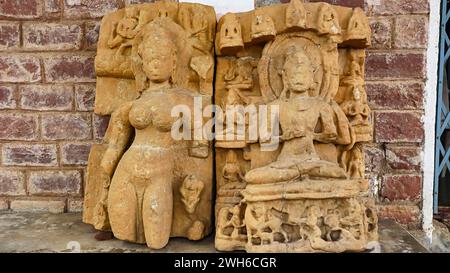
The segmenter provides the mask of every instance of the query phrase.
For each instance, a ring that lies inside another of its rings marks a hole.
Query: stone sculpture
[[[223,251],[242,250],[249,252],[327,252],[364,251],[369,242],[377,240],[377,220],[373,202],[367,195],[368,182],[364,177],[364,158],[361,145],[372,140],[372,128],[364,85],[364,50],[370,43],[370,30],[367,24],[367,19],[361,9],[352,9],[321,3],[304,3],[299,0],[294,0],[289,3],[260,8],[255,11],[230,15],[238,19],[233,24],[241,27],[242,50],[228,49],[226,44],[220,43],[224,27],[229,26],[226,19],[219,20],[217,34],[219,43],[216,47],[217,59],[215,99],[217,103],[228,104],[227,71],[238,70],[239,64],[245,61],[256,63],[251,80],[240,81],[251,84],[245,91],[246,106],[265,106],[269,109],[278,109],[279,133],[269,127],[268,135],[258,131],[257,142],[245,135],[244,141],[238,142],[231,140],[220,141],[216,147],[216,173],[229,172],[231,162],[236,174],[233,179],[241,181],[238,188],[231,188],[226,176],[217,176],[216,223],[216,248]],[[270,139],[279,141],[278,148],[266,151],[262,146]],[[258,39],[258,33],[265,33],[264,39]],[[243,120],[248,121],[249,110]],[[267,114],[267,121],[272,118]]]
[[[369,242],[377,240],[377,218],[373,202],[368,195],[368,182],[365,178],[363,144],[372,140],[371,112],[368,106],[364,83],[365,48],[370,45],[370,29],[364,11],[322,3],[304,3],[300,0],[293,0],[288,3],[259,8],[251,12],[224,15],[217,24],[213,8],[198,4],[166,2],[132,5],[106,16],[102,22],[96,62],[97,84],[95,112],[100,115],[111,115],[104,142],[93,146],[88,164],[83,220],[101,231],[111,231],[117,239],[144,244],[155,249],[163,248],[171,237],[183,237],[199,241],[212,232],[212,211],[213,167],[216,175],[215,231],[215,247],[222,251],[244,250],[248,252],[329,252],[364,251]],[[226,112],[216,114],[215,147],[206,139],[175,138],[172,133],[175,124],[190,134],[200,128],[194,117],[180,123],[180,117],[171,113],[175,106],[183,105],[195,112],[195,99],[201,97],[203,104],[212,104],[213,94],[215,103]],[[228,112],[230,106],[240,110]]]
[[[177,117],[171,115],[172,108],[177,105],[186,105],[193,109],[194,97],[201,97],[205,103],[211,103],[214,59],[213,50],[215,23],[215,13],[211,7],[196,4],[157,3],[133,5],[104,17],[102,24],[96,66],[98,79],[95,112],[99,114],[110,114],[111,118],[103,144],[93,145],[89,159],[83,220],[99,230],[111,230],[116,238],[147,245],[151,248],[158,249],[166,245],[170,237],[186,237],[192,240],[198,240],[211,233],[212,154],[210,145],[204,141],[176,140],[171,136],[171,129]]]

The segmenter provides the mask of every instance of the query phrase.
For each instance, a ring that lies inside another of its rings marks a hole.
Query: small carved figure
[[[115,55],[116,62],[123,62],[125,58],[124,57],[124,51],[132,46],[133,40],[142,27],[140,19],[140,13],[138,8],[133,6],[125,8],[125,16],[117,23],[113,27],[108,41],[108,45],[111,49],[119,47]]]
[[[247,230],[247,234],[253,239],[260,239],[261,246],[264,242],[264,240],[268,237],[270,238],[270,242],[272,242],[272,235],[264,231],[265,225],[265,217],[266,211],[264,207],[260,205],[256,204],[247,208],[245,217]]]
[[[343,111],[346,115],[357,136],[357,141],[368,141],[371,139],[372,129],[370,125],[369,119],[371,111],[367,103],[367,95],[364,86],[364,82],[362,77],[361,66],[354,58],[350,63],[348,76],[344,78],[343,83],[348,89],[346,98],[340,105]]]
[[[339,24],[338,15],[334,9],[330,5],[326,3],[322,3],[320,8],[319,11],[318,21],[317,21],[319,33],[324,34],[330,34],[334,35],[339,34],[341,33],[341,29]]]
[[[130,6],[125,9],[125,16],[116,24],[115,24],[111,31],[112,31],[110,37],[108,41],[108,45],[110,48],[114,48],[126,42],[130,42],[130,40],[134,38],[138,32],[140,28],[139,21],[139,11],[135,6]],[[129,43],[125,46],[131,46],[131,43]]]
[[[187,235],[188,239],[193,240],[199,240],[203,238],[204,236],[205,226],[203,223],[203,222],[196,220],[193,224],[189,229],[187,233]]]
[[[271,230],[272,236],[276,233],[280,233],[283,237],[283,241],[281,242],[287,242],[289,239],[287,232],[282,229],[283,222],[278,216],[274,215],[275,208],[267,211],[267,220],[265,223],[266,227],[267,227]],[[273,242],[273,237],[272,240]]]
[[[252,25],[252,40],[256,42],[267,41],[271,40],[275,37],[276,33],[276,31],[274,23],[272,18],[268,15],[263,13],[258,10],[256,10],[254,14]]]
[[[222,172],[222,175],[225,181],[225,183],[224,187],[228,188],[229,189],[234,189],[241,188],[245,187],[245,183],[242,182],[245,180],[238,162],[236,152],[230,149],[227,154],[226,158],[226,162]]]
[[[291,0],[287,8],[286,9],[286,26],[289,28],[306,28],[306,11],[304,5],[301,0]]]
[[[328,230],[326,234],[327,241],[331,242],[335,242],[340,240],[347,241],[354,241],[355,239],[353,235],[347,230],[339,227],[339,219],[337,215],[333,214],[329,215],[327,215],[324,219],[324,224],[328,226]]]
[[[197,206],[200,200],[200,196],[204,187],[204,183],[200,180],[195,177],[196,176],[191,175],[191,176],[186,177],[182,184],[180,188],[180,193],[182,197],[181,201],[182,201],[185,206],[186,211],[191,214],[195,212]]]
[[[220,31],[220,44],[219,48],[223,54],[232,54],[239,51],[243,49],[244,45],[242,37],[242,32],[240,23],[235,14],[228,13],[223,16],[223,24]]]
[[[353,14],[351,18],[350,19],[347,30],[347,37],[345,37],[349,40],[354,39],[369,39],[370,35],[370,29],[368,20],[364,13],[364,11],[360,8],[358,7],[353,10]]]
[[[308,208],[307,210],[307,214],[306,219],[302,220],[300,223],[304,222],[304,225],[301,230],[301,235],[303,239],[307,238],[312,242],[315,240],[321,240],[321,236],[322,232],[319,227],[318,224],[318,219],[320,215],[320,208],[314,205]]]
[[[227,94],[223,102],[222,106],[224,110],[233,109],[229,107],[240,107],[249,103],[249,99],[243,92],[251,91],[253,86],[253,76],[254,62],[244,59],[239,59],[234,62],[224,77],[226,84]],[[223,131],[218,130],[216,135],[222,137],[226,136],[227,140],[236,140],[245,139],[243,130],[244,126],[248,124],[248,119],[243,112],[235,111],[226,111],[222,118],[225,122],[226,126]],[[227,118],[229,113],[235,115],[232,123],[228,123]],[[244,110],[241,108],[237,108],[237,110]]]
[[[240,235],[240,229],[245,227],[245,223],[243,219],[241,219],[241,214],[240,205],[235,206],[230,208],[222,208],[219,214],[217,222],[218,224],[217,228],[221,235],[222,236],[228,237],[228,236],[232,239],[239,239]],[[223,233],[223,231],[229,228],[233,229],[229,235]]]

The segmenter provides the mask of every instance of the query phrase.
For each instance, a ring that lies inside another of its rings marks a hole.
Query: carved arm
[[[322,132],[316,133],[314,135],[314,139],[317,141],[324,143],[332,143],[336,140],[337,136],[337,130],[333,117],[333,112],[331,111],[331,107],[329,108],[324,108],[320,113],[320,119],[322,123]]]
[[[101,167],[107,176],[111,177],[120,159],[124,152],[131,135],[133,131],[133,129],[129,121],[129,114],[131,107],[132,103],[127,103],[118,109],[112,114],[107,131],[105,137],[105,143],[108,147],[102,159],[101,163]]]

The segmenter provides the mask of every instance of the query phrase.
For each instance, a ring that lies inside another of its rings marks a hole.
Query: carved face
[[[224,17],[224,23],[221,29],[221,47],[226,47],[243,46],[242,35],[241,30],[241,26],[235,15],[231,14],[226,14]]]
[[[231,150],[227,153],[226,159],[226,163],[237,163],[237,156],[235,152]]]
[[[303,93],[309,90],[313,87],[314,81],[314,75],[312,66],[310,60],[302,51],[298,51],[293,54],[287,56],[283,69],[283,81],[289,90],[293,92]]]
[[[148,46],[144,48],[142,53],[143,65],[143,69],[146,75],[151,82],[160,83],[168,81],[171,77],[173,73],[175,65],[175,56],[174,49],[170,47],[167,43],[157,44],[159,45],[147,43]]]

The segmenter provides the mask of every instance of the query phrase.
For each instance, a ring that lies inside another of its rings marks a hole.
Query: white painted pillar
[[[434,0],[429,2],[430,9],[428,39],[427,56],[427,79],[425,89],[425,115],[423,119],[424,123],[425,139],[423,157],[423,168],[422,217],[422,227],[426,234],[430,244],[432,243],[433,223],[433,192],[434,184],[435,152],[435,136],[437,93],[438,68],[439,52],[440,18],[441,0]]]

